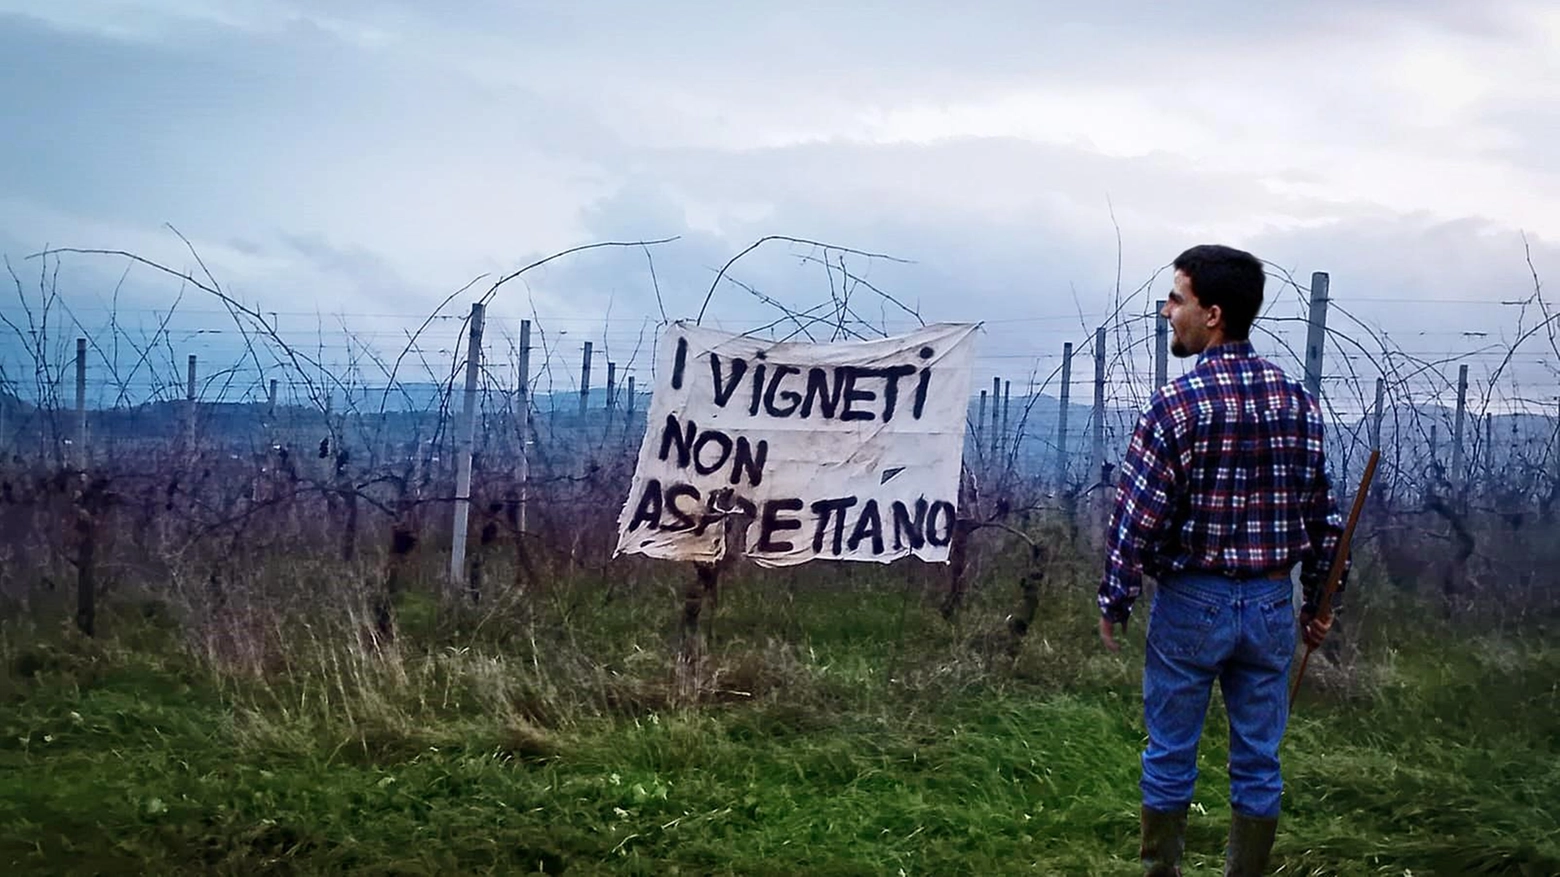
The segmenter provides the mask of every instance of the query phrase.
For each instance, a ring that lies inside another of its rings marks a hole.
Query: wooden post
[[[518,474],[519,488],[518,528],[521,533],[526,532],[529,495],[529,481],[531,438],[531,413],[529,381],[531,320],[522,320],[521,325],[519,357],[519,388],[516,402],[519,413],[519,470]]]
[[[700,618],[706,601],[715,599],[719,581],[719,569],[712,563],[694,563],[695,576],[685,589],[679,628],[679,644],[676,659],[676,694],[679,701],[685,704],[696,701],[699,694],[701,670],[705,648],[704,638],[700,625]]]
[[[1455,412],[1452,463],[1452,484],[1459,493],[1464,489],[1466,480],[1464,465],[1464,427],[1466,411],[1466,401],[1468,370],[1468,365],[1464,364],[1459,367],[1456,414]]]
[[[271,499],[271,486],[275,483],[276,477],[275,469],[280,461],[275,449],[278,445],[275,417],[278,388],[278,379],[271,379],[268,386],[267,399],[262,421],[262,436],[263,446],[260,456],[261,470],[255,474],[251,496],[253,502],[258,503]]]
[[[631,416],[634,412],[635,408],[635,378],[632,374],[627,377],[626,404],[626,413]]]
[[[1330,278],[1326,272],[1314,272],[1312,276],[1308,338],[1305,365],[1305,387],[1321,403],[1321,383],[1326,332],[1326,318],[1329,300]]]
[[[75,367],[76,375],[76,390],[75,401],[77,421],[76,440],[77,449],[75,456],[78,467],[85,469],[90,461],[87,444],[86,383],[86,366],[87,338],[77,337]]]
[[[1010,453],[1009,432],[1009,423],[1011,396],[1011,380],[1004,380],[1003,389],[1003,397],[1000,441],[999,448],[1004,456]]]
[[[1381,447],[1381,436],[1384,413],[1385,383],[1384,378],[1378,377],[1375,384],[1376,391],[1371,436],[1372,448],[1378,451]]]
[[[458,586],[463,577],[469,515],[477,388],[480,367],[484,309],[481,303],[473,303],[471,310],[467,358],[466,381],[461,417],[456,434],[456,480],[454,517],[449,578],[452,587]]]
[[[605,407],[610,413],[615,407],[616,377],[616,362],[609,360],[607,364],[607,373]]]
[[[1493,414],[1486,412],[1485,417],[1485,432],[1483,454],[1484,483],[1487,489],[1492,484],[1494,475]]]
[[[583,359],[580,386],[579,412],[582,417],[586,413],[588,405],[588,399],[591,383],[590,378],[593,343],[586,340],[583,347]]]
[[[1372,421],[1371,438],[1372,449],[1380,456],[1382,431],[1385,403],[1385,382],[1384,377],[1377,377],[1376,382],[1376,398]],[[1378,488],[1373,494],[1373,505],[1384,508],[1387,490]],[[1395,444],[1401,446],[1400,438]]]
[[[1068,422],[1073,351],[1073,343],[1067,342],[1064,347],[1060,390],[1056,447],[1057,445],[1057,492],[1061,493],[1065,489],[1068,464]]]
[[[1105,357],[1106,329],[1102,326],[1097,328],[1095,339],[1095,382],[1093,436],[1091,484],[1103,481],[1103,468],[1105,460],[1104,422],[1105,408],[1105,383],[1106,361]]]
[[[322,452],[317,459],[319,471],[318,476],[323,482],[331,479],[333,467],[331,463],[331,455],[337,450],[336,446],[337,440],[333,426],[333,400],[334,390],[325,387],[324,392],[323,418],[326,435],[325,443],[320,447]]]
[[[980,392],[976,422],[975,438],[977,450],[984,447],[987,399],[988,392],[983,389]]]
[[[986,447],[986,390],[980,390],[980,404],[975,411],[975,451],[980,454],[980,449]]]
[[[187,361],[186,414],[187,421],[186,426],[187,440],[190,453],[194,453],[196,438],[196,395],[197,355],[190,354]]]
[[[1169,324],[1163,313],[1167,300],[1161,299],[1157,301],[1158,311],[1156,316],[1154,381],[1156,389],[1164,386],[1168,381],[1168,346]]]
[[[272,378],[269,382],[266,420],[267,424],[267,440],[273,448],[277,443],[276,408],[278,393],[278,380]]]
[[[1556,433],[1552,445],[1550,462],[1555,486],[1553,489],[1560,493],[1560,412],[1557,412],[1556,427]],[[1557,403],[1560,403],[1560,397],[1557,397]]]
[[[991,457],[994,465],[998,456],[1000,441],[999,414],[1001,407],[1001,379],[994,376],[991,394],[992,401],[989,443]]]
[[[77,607],[76,624],[84,635],[95,636],[96,583],[95,566],[99,518],[107,501],[104,493],[106,481],[97,481],[89,484],[74,501],[75,564],[77,568]]]
[[[341,557],[344,562],[351,563],[356,560],[356,548],[359,519],[358,493],[353,483],[350,467],[350,457],[344,446],[344,429],[337,436],[337,445],[332,456],[333,484],[337,499],[345,506],[345,511],[341,535]]]

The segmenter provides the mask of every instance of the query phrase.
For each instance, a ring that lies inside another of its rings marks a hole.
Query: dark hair
[[[1193,293],[1204,308],[1220,307],[1225,322],[1225,337],[1230,340],[1249,340],[1250,328],[1262,306],[1265,281],[1263,263],[1250,253],[1226,246],[1207,244],[1188,248],[1174,260],[1173,267],[1187,275],[1191,282]]]

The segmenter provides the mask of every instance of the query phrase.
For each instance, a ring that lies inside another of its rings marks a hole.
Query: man
[[[1115,652],[1114,624],[1125,626],[1146,573],[1158,581],[1148,620],[1143,690],[1148,742],[1142,756],[1141,858],[1150,875],[1178,875],[1186,822],[1197,776],[1197,751],[1213,682],[1219,681],[1229,717],[1231,820],[1225,875],[1263,874],[1274,841],[1282,788],[1278,751],[1288,718],[1288,676],[1297,638],[1290,572],[1299,563],[1305,600],[1299,619],[1307,644],[1319,646],[1331,623],[1313,616],[1342,528],[1325,468],[1320,407],[1302,386],[1255,352],[1248,335],[1263,302],[1263,263],[1248,253],[1220,245],[1191,247],[1174,261],[1173,289],[1162,312],[1170,323],[1176,357],[1198,357],[1194,369],[1156,391],[1139,420],[1121,468],[1119,493],[1107,537],[1107,568],[1098,593],[1100,638]]]

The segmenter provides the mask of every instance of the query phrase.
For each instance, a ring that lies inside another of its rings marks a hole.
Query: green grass
[[[676,604],[664,588],[644,586],[602,607],[580,599],[596,586],[554,594],[544,610],[450,613],[415,595],[403,608],[400,644],[378,655],[359,644],[349,617],[277,621],[261,671],[240,672],[204,656],[176,617],[116,616],[98,643],[68,635],[65,621],[11,621],[0,628],[0,871],[9,874],[503,873],[640,874],[1136,874],[1141,627],[1121,656],[1097,648],[1086,590],[1054,576],[1038,623],[1015,662],[983,645],[1012,595],[986,589],[959,625],[948,625],[914,593],[869,576],[852,587],[744,583],[725,592],[712,620],[706,701],[693,709],[675,705],[669,644]],[[1345,667],[1313,663],[1285,745],[1286,807],[1273,865],[1290,874],[1560,874],[1560,647],[1538,636],[1475,639],[1434,630],[1427,621],[1400,635],[1361,626]],[[1219,874],[1226,815],[1225,735],[1217,696],[1204,740],[1199,795],[1188,838],[1189,874]]]

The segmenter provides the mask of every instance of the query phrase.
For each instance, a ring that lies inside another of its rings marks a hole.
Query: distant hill
[[[371,441],[385,450],[409,447],[414,435],[425,441],[435,432],[441,411],[450,416],[461,408],[461,393],[447,398],[438,384],[406,383],[385,394],[383,387],[357,387],[350,395],[337,391],[331,401],[332,422],[346,428],[347,442]],[[636,445],[643,433],[650,394],[640,391],[631,401],[620,389],[610,412],[604,388],[595,388],[582,415],[578,392],[536,394],[531,401],[538,439],[564,455],[601,442],[577,442],[573,437],[615,436],[615,441]],[[314,406],[280,404],[271,423],[266,402],[200,402],[197,409],[198,427],[205,440],[226,443],[238,453],[270,439],[310,445],[328,434],[322,410]],[[1470,411],[1465,422],[1465,462],[1472,472],[1501,471],[1517,464],[1554,466],[1555,417],[1528,414],[1494,415],[1486,423]],[[1429,472],[1433,440],[1436,460],[1450,467],[1455,410],[1444,406],[1396,406],[1383,413],[1381,429],[1384,463],[1415,479]],[[1060,399],[1046,394],[1012,397],[996,458],[1014,460],[1018,470],[1050,479],[1059,464]],[[181,399],[89,412],[89,434],[141,441],[171,440],[187,429],[187,408]],[[1356,417],[1328,424],[1328,454],[1336,481],[1356,479],[1364,464],[1374,417]],[[1073,397],[1067,409],[1067,480],[1073,484],[1092,480],[1093,420],[1092,399]],[[0,391],[1,443],[25,434],[45,434],[44,413],[10,391]],[[965,454],[971,465],[984,466],[992,459],[993,413],[989,399],[982,418],[979,396],[972,395],[968,409]],[[1118,463],[1140,412],[1136,405],[1106,405],[1104,446],[1106,462]],[[516,401],[486,394],[481,397],[482,428],[513,436],[514,424],[507,418]]]

